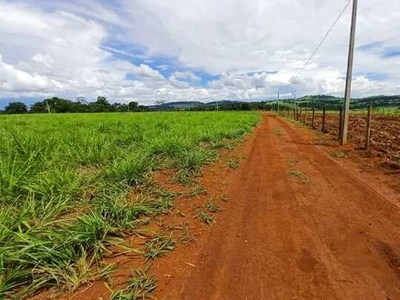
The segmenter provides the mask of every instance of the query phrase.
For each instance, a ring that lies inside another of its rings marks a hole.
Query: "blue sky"
[[[396,48],[394,47],[392,48],[386,48],[383,52],[382,56],[385,58],[389,58],[400,57],[400,48]]]
[[[58,96],[73,99],[82,95],[91,101],[101,94],[113,102],[137,101],[143,104],[151,104],[158,100],[173,101],[195,100],[210,101],[226,99],[249,101],[275,98],[278,90],[285,97],[319,94],[343,95],[350,16],[350,9],[346,11],[320,50],[298,79],[295,77],[345,4],[344,0],[327,1],[305,0],[282,1],[278,0],[223,0],[219,1],[205,0],[139,0],[135,1],[119,0],[56,1],[34,0],[0,0],[0,100],[0,107],[11,101],[22,100],[28,103],[48,97]],[[388,0],[371,0],[360,5],[357,32],[353,93],[355,97],[377,94],[400,94],[400,42],[397,31],[400,26],[400,2]]]

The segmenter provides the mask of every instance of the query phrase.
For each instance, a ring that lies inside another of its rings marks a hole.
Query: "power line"
[[[302,68],[297,74],[294,78],[293,81],[294,82],[300,75],[309,64],[322,45],[325,41],[329,35],[332,31],[335,26],[342,16],[344,12],[345,12],[351,1],[352,0],[348,0],[348,1],[345,6],[340,13],[331,26],[321,41],[315,49],[305,64]]]

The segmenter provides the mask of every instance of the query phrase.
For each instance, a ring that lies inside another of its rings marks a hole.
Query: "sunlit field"
[[[6,295],[24,295],[45,287],[60,285],[73,289],[83,283],[88,276],[100,276],[109,270],[100,264],[107,247],[120,243],[120,239],[142,225],[146,220],[173,205],[173,198],[161,191],[148,193],[133,200],[128,196],[133,187],[147,183],[153,170],[172,169],[175,180],[188,185],[192,177],[200,171],[202,166],[218,158],[218,149],[223,148],[240,139],[258,123],[261,115],[251,112],[230,113],[232,112],[186,113],[85,114],[0,116],[0,298]]]

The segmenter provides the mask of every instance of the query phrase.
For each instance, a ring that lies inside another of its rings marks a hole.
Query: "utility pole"
[[[294,109],[296,109],[296,93],[292,93],[293,105]]]
[[[45,100],[47,109],[49,114],[51,113],[51,112],[47,99]]]
[[[357,12],[358,0],[353,0],[352,16],[351,23],[350,37],[348,58],[347,71],[345,92],[344,107],[343,117],[341,129],[340,140],[341,145],[345,145],[347,142],[348,125],[351,93],[352,76],[354,55],[355,41],[356,26]]]
[[[277,110],[279,113],[279,106],[280,96],[280,92],[278,89],[277,96]]]

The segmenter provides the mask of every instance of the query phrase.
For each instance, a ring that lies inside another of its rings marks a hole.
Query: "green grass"
[[[291,177],[293,177],[299,179],[302,183],[306,183],[310,180],[307,175],[303,172],[299,170],[292,170],[288,172],[288,176]]]
[[[150,173],[159,170],[171,168],[182,182],[190,184],[195,176],[199,174],[203,166],[218,158],[217,148],[226,147],[239,140],[257,124],[260,118],[258,113],[230,112],[186,113],[87,114],[0,116],[0,298],[16,298],[25,296],[47,287],[60,286],[71,289],[95,276],[93,272],[103,270],[102,259],[111,245],[121,245],[125,236],[133,233],[155,215],[167,212],[173,208],[175,195],[148,185]],[[135,188],[143,189],[140,197],[131,197],[130,192]]]
[[[197,213],[197,218],[198,218],[204,222],[205,224],[210,225],[213,223],[215,223],[215,219],[214,216],[209,213],[203,208],[198,208]]]
[[[207,194],[207,190],[202,186],[198,186],[194,188],[189,192],[186,194],[190,197],[198,197],[198,196],[203,194]]]
[[[132,276],[128,283],[126,288],[115,292],[111,295],[110,300],[134,300],[145,299],[157,288],[157,283],[154,276],[148,275],[148,270],[143,271],[142,269],[137,269]]]
[[[343,158],[348,157],[348,155],[347,151],[339,150],[333,150],[335,151],[331,151],[329,155],[332,157],[339,158]]]
[[[281,129],[279,128],[275,128],[274,131],[274,135],[278,137],[282,137],[283,134]]]
[[[296,158],[292,157],[290,157],[288,164],[290,167],[294,167],[298,164],[298,160]]]
[[[210,212],[214,213],[222,211],[220,210],[222,209],[211,200],[208,200],[206,204],[206,209]]]
[[[240,164],[240,162],[236,159],[230,159],[227,163],[227,164],[231,169],[236,170],[239,168]]]
[[[195,235],[190,232],[189,225],[188,223],[183,223],[183,222],[178,226],[175,228],[178,229],[182,230],[182,234],[180,239],[178,240],[183,244],[196,243],[197,239],[196,241]]]
[[[145,260],[147,261],[151,259],[155,259],[165,254],[170,251],[174,250],[176,246],[176,244],[172,236],[172,233],[171,235],[167,237],[161,234],[159,234],[145,243]]]
[[[208,200],[203,208],[201,206],[197,208],[197,213],[196,217],[204,222],[205,224],[210,225],[215,222],[215,218],[213,214],[217,213],[222,211],[222,209],[211,200]]]

